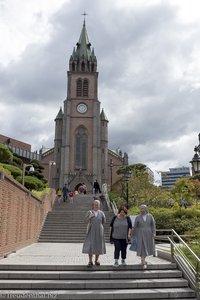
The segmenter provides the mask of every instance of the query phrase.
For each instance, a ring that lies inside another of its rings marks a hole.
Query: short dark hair
[[[125,214],[129,213],[128,212],[126,207],[125,206],[121,206],[118,210],[118,213],[121,213],[119,212],[124,211]]]

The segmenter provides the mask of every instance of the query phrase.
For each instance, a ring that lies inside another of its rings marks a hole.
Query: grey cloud
[[[11,137],[14,133],[17,125],[21,140],[28,139],[39,148],[43,141],[50,145],[54,135],[54,124],[52,114],[48,118],[48,108],[50,104],[51,112],[55,108],[55,116],[66,95],[68,60],[79,37],[82,25],[81,13],[88,8],[87,26],[89,37],[98,59],[99,79],[99,97],[110,121],[109,127],[110,147],[115,148],[119,146],[125,151],[129,152],[132,160],[158,161],[167,160],[178,160],[177,154],[171,149],[162,149],[162,142],[175,140],[182,136],[199,130],[198,113],[197,109],[200,93],[198,89],[193,89],[183,73],[177,79],[173,72],[174,63],[187,74],[189,64],[193,61],[192,52],[197,45],[198,27],[192,28],[188,25],[179,24],[177,20],[177,10],[162,0],[160,5],[148,6],[126,9],[115,8],[114,1],[106,2],[89,0],[84,2],[79,0],[67,3],[50,20],[53,31],[47,44],[29,45],[22,55],[20,61],[12,63],[5,69],[0,68],[0,97],[7,103],[16,107],[20,104],[34,103],[46,107],[46,121],[42,123],[42,114],[34,114],[33,118],[26,119],[30,122],[24,127],[20,117],[27,114],[29,108],[22,108],[16,116],[12,111],[12,120],[9,129]],[[2,123],[4,117],[0,117]]]

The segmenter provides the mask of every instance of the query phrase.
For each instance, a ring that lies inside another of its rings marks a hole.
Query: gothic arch
[[[82,125],[78,127],[75,133],[75,169],[78,170],[87,170],[88,154],[88,133],[86,128]]]

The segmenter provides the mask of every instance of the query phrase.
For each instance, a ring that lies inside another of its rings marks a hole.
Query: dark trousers
[[[126,239],[113,239],[115,249],[114,252],[114,259],[119,259],[120,253],[121,250],[121,257],[122,259],[126,259],[127,243]]]

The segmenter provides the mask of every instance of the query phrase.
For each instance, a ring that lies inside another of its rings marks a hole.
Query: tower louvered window
[[[88,97],[88,80],[86,79],[84,79],[83,84],[83,95],[84,97]]]
[[[79,78],[77,81],[76,93],[77,97],[82,97],[82,79]]]
[[[79,97],[88,97],[89,91],[89,83],[88,79],[86,79],[82,80],[80,77],[77,81],[76,92],[76,96]]]

